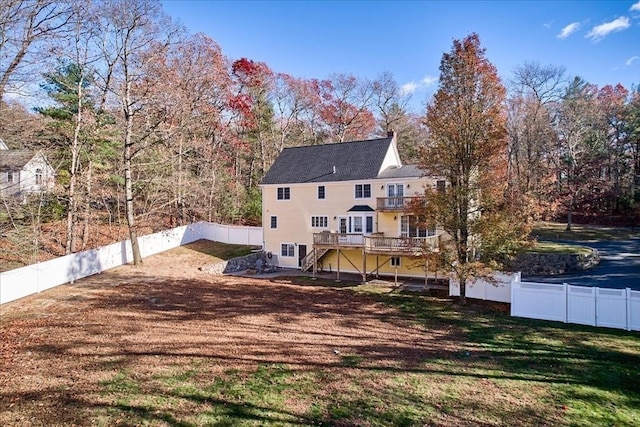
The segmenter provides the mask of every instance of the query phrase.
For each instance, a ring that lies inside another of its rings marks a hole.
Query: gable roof
[[[19,170],[23,168],[27,163],[37,155],[37,152],[30,150],[0,150],[0,170]]]
[[[393,141],[392,137],[378,139],[319,145],[285,148],[280,154],[262,180],[262,184],[278,184],[364,180],[376,178],[382,166],[388,151]]]
[[[424,171],[420,169],[417,165],[403,165],[399,167],[389,167],[382,171],[377,177],[382,179],[403,178],[419,178],[425,175]]]

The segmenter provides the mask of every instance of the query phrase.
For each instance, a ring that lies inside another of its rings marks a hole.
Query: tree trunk
[[[92,179],[93,165],[92,159],[88,161],[87,172],[86,187],[85,196],[84,215],[83,222],[82,245],[82,250],[85,250],[88,245],[89,239],[89,222],[91,210]]]
[[[142,264],[142,260],[135,221],[135,215],[133,199],[132,179],[132,169],[133,147],[132,135],[133,129],[133,113],[131,110],[131,103],[130,98],[131,84],[127,83],[126,87],[125,102],[124,110],[126,122],[124,156],[125,199],[125,211],[131,244],[134,265],[138,266]]]

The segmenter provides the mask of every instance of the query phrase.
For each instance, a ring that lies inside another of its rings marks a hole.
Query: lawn
[[[634,236],[640,235],[640,231],[636,228],[617,227],[613,227],[593,225],[585,225],[573,224],[570,231],[566,231],[566,223],[546,222],[538,222],[530,234],[539,240],[557,240],[580,241],[621,240],[628,239]]]
[[[399,292],[388,287],[315,281],[292,277],[269,280],[211,276],[196,269],[208,259],[202,250],[187,247],[148,258],[142,268],[125,266],[0,307],[0,426],[46,425],[251,426],[261,425],[408,426],[545,426],[635,426],[640,425],[640,334],[508,317],[503,306],[472,303],[463,308],[446,298]]]

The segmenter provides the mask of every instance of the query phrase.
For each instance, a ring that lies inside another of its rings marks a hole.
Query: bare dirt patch
[[[411,369],[427,358],[458,351],[455,330],[427,331],[393,309],[378,303],[373,298],[337,288],[293,285],[284,280],[263,280],[209,275],[197,269],[215,258],[192,249],[181,248],[146,259],[142,267],[125,266],[4,305],[0,309],[0,425],[110,425],[118,420],[118,411],[131,412],[131,402],[124,404],[114,397],[131,387],[131,394],[152,395],[158,379],[176,372],[188,372],[195,364],[206,363],[206,368],[193,375],[195,382],[210,383],[225,372],[247,375],[262,365],[282,365],[293,371],[302,373],[319,369],[351,376],[355,367],[374,366],[378,369]],[[214,403],[194,400],[167,400],[158,407],[167,406],[173,421]],[[294,400],[288,403],[293,418],[308,412],[311,404]],[[328,395],[345,384],[338,376],[317,392]],[[155,420],[152,425],[173,425],[171,420],[152,414],[143,418]]]

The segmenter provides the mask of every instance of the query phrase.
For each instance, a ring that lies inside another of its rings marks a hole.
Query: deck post
[[[340,253],[340,249],[338,246],[337,251],[337,275],[336,282],[340,282],[340,259],[341,255]]]
[[[363,261],[362,280],[363,283],[367,282],[366,281],[366,252],[364,244],[363,246],[362,253]]]
[[[376,278],[379,278],[379,267],[380,269],[379,260],[379,255],[376,255]]]

